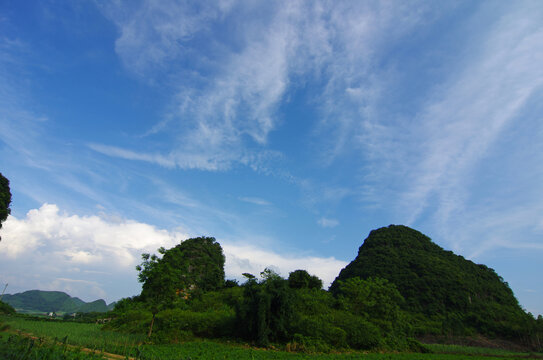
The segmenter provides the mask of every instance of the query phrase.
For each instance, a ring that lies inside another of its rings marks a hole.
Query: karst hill
[[[442,332],[461,334],[479,333],[517,339],[520,328],[530,320],[530,316],[522,309],[509,286],[494,270],[484,265],[477,264],[442,248],[436,244],[428,237],[416,230],[400,225],[391,225],[370,232],[360,247],[356,258],[342,270],[329,289],[336,294],[340,291],[339,282],[354,277],[367,278],[383,278],[394,284],[404,298],[402,308],[416,319],[421,333]]]

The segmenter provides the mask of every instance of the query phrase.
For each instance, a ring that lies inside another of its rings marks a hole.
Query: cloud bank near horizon
[[[30,210],[22,220],[11,216],[3,223],[0,260],[6,283],[18,291],[29,290],[33,287],[43,290],[59,290],[89,300],[105,298],[110,301],[140,293],[135,266],[141,262],[141,253],[153,253],[160,247],[170,248],[192,236],[180,230],[167,231],[144,223],[124,219],[102,213],[90,216],[73,215],[62,211],[54,204],[43,204],[40,208]],[[217,239],[223,248],[226,257],[225,272],[227,278],[242,279],[241,273],[248,272],[257,275],[267,267],[286,277],[293,270],[304,269],[320,277],[326,285],[330,284],[347,263],[332,257],[327,258],[294,254],[283,254],[280,250],[274,251],[260,247],[256,244],[247,244],[239,241],[230,242]]]

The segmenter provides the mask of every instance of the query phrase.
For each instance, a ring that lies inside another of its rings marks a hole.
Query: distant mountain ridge
[[[114,307],[115,303],[107,305],[105,301],[101,299],[88,303],[76,297],[72,297],[64,292],[56,291],[31,290],[11,295],[6,293],[3,297],[2,301],[12,306],[18,312],[25,312],[29,313],[36,312],[41,312],[46,313],[50,312],[63,313],[71,313],[102,312],[106,312],[110,310]]]

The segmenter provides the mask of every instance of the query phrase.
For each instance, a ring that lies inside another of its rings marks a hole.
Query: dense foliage
[[[323,285],[323,281],[316,276],[311,275],[305,270],[295,270],[289,274],[288,283],[289,287],[296,289],[302,289],[306,288],[313,289],[322,289]]]
[[[137,267],[139,274],[139,279],[143,284],[143,293],[153,292],[152,288],[163,288],[168,287],[166,282],[170,283],[174,291],[180,291],[187,295],[193,290],[202,291],[210,291],[224,287],[224,268],[225,258],[220,244],[212,237],[199,237],[185,240],[178,245],[168,250],[162,248],[158,251],[163,255],[161,259],[155,255],[143,254],[143,264]]]
[[[192,296],[224,287],[224,268],[225,258],[220,244],[212,237],[199,237],[185,240],[178,245],[168,250],[160,248],[158,253],[162,254],[162,258],[156,255],[142,254],[143,263],[137,266],[139,281],[143,283],[141,296],[138,298],[147,304],[152,315],[148,335],[151,336],[156,315],[159,311],[172,308],[175,302],[186,300]]]
[[[11,195],[9,184],[9,180],[0,173],[0,229],[2,228],[2,224],[7,218],[10,213],[10,208],[12,193]]]
[[[287,281],[283,279],[271,270],[267,269],[260,274],[264,279],[258,283],[254,277],[250,277],[243,287],[244,288],[242,301],[237,308],[237,318],[239,333],[245,338],[253,341],[260,346],[268,346],[270,341],[277,342],[285,342],[289,340],[292,332],[291,327],[294,320],[295,313],[294,304],[294,294]]]
[[[442,249],[421,233],[403,226],[393,226],[373,231],[360,249],[358,257],[340,273],[329,291],[323,290],[321,280],[302,269],[293,271],[286,280],[267,268],[257,277],[245,272],[246,281],[240,285],[235,281],[224,281],[224,256],[219,244],[212,238],[190,239],[171,249],[160,249],[161,256],[144,254],[142,263],[138,268],[143,287],[141,295],[118,301],[107,328],[139,334],[147,334],[154,343],[174,343],[199,338],[240,339],[259,346],[284,346],[287,350],[313,353],[340,350],[392,349],[422,352],[426,350],[414,337],[428,334],[448,336],[481,334],[509,339],[540,349],[543,320],[534,318],[521,309],[507,284],[491,269],[473,263]]]
[[[2,301],[0,301],[0,314],[15,314],[15,309],[10,305]]]
[[[407,227],[391,225],[371,232],[360,248],[357,257],[343,269],[330,287],[330,291],[337,295],[341,294],[341,282],[355,277],[363,279],[378,277],[385,279],[396,286],[405,301],[400,303],[403,310],[410,314],[413,323],[420,327],[418,333],[448,333],[458,335],[480,333],[490,336],[497,336],[513,339],[522,339],[528,336],[526,331],[534,321],[533,317],[523,311],[507,283],[491,269],[483,265],[476,264],[440,247],[423,234]]]

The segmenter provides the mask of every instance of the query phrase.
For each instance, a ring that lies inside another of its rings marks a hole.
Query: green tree
[[[185,240],[178,245],[164,252],[163,261],[173,268],[179,270],[176,285],[178,289],[188,291],[192,288],[202,291],[210,291],[217,290],[224,287],[225,281],[224,265],[225,261],[225,257],[222,248],[215,238],[211,237],[198,237]]]
[[[242,302],[237,309],[237,315],[238,327],[242,336],[249,340],[255,341],[258,346],[268,346],[271,341],[288,341],[291,335],[290,326],[293,321],[295,315],[294,308],[294,291],[288,286],[288,282],[270,269],[266,269],[261,273],[262,281],[258,282],[255,277],[250,274],[243,274],[248,278],[247,282],[243,285],[244,290]]]
[[[10,191],[9,180],[0,173],[0,229],[2,228],[2,224],[7,218],[11,211],[10,207],[12,195]],[[1,236],[0,239],[1,241]]]
[[[291,288],[298,289],[308,288],[311,289],[321,289],[323,285],[322,280],[317,277],[318,276],[311,275],[305,270],[295,270],[289,274],[288,283]]]
[[[162,261],[157,255],[142,254],[143,262],[135,268],[139,271],[138,280],[143,284],[142,288],[141,299],[148,304],[152,314],[152,317],[148,333],[149,338],[152,334],[153,327],[157,312],[172,306],[177,297],[177,287],[176,289],[177,280],[181,274],[179,269],[174,268],[167,262]],[[163,254],[167,251],[163,248],[159,248],[159,253]]]
[[[162,247],[158,251],[162,256],[146,254],[142,255],[143,262],[135,268],[139,271],[138,280],[143,284],[141,298],[150,308],[152,317],[148,335],[151,336],[154,322],[157,312],[172,307],[176,300],[188,297],[192,291],[210,291],[224,287],[224,266],[225,258],[220,244],[212,237],[199,237],[185,240],[179,245],[167,250]]]

